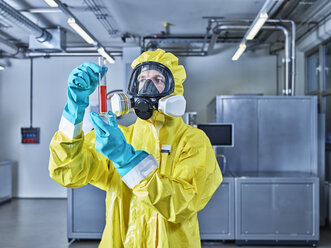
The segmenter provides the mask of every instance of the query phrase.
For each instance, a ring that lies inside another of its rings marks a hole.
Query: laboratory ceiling
[[[253,20],[264,4],[266,0],[142,0],[138,1],[128,0],[61,0],[91,34],[99,40],[102,45],[111,49],[120,49],[125,46],[140,45],[143,37],[163,34],[177,35],[179,41],[183,36],[194,37],[204,37],[209,19],[226,20]],[[66,47],[90,47],[67,23],[68,18],[59,8],[51,8],[42,0],[5,0],[5,2],[13,7],[41,28],[54,28],[60,26],[66,33]],[[292,19],[300,26],[305,21],[311,25],[321,20],[327,14],[320,8],[330,7],[330,0],[285,0],[280,2],[270,17]],[[0,14],[0,37],[9,41],[20,47],[28,48],[29,34],[18,28]],[[230,33],[228,37],[234,37],[239,40],[243,35],[244,31]],[[259,35],[263,40],[267,40],[268,33]],[[164,22],[168,23],[168,28],[164,27]],[[314,11],[323,16],[314,15]],[[309,20],[304,19],[309,16]]]

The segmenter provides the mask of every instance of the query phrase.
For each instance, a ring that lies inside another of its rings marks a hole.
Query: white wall
[[[184,95],[187,101],[187,111],[197,111],[198,123],[203,123],[207,122],[207,104],[217,95],[231,95],[241,93],[262,93],[266,95],[277,95],[276,74],[276,56],[269,56],[267,52],[262,50],[254,53],[250,52],[243,54],[238,61],[232,61],[231,59],[237,48],[236,44],[230,46],[220,54],[204,57],[186,57],[180,58],[180,62],[186,67],[187,78],[184,84]]]
[[[40,127],[40,144],[31,145],[21,144],[21,127],[29,127],[30,123],[30,60],[11,60],[12,66],[3,71],[0,71],[0,135],[0,160],[12,160],[17,161],[14,171],[14,190],[13,195],[19,197],[66,197],[66,190],[48,177],[49,144],[58,127],[59,122],[66,99],[67,78],[71,70],[75,67],[86,61],[97,62],[97,58],[81,57],[77,58],[69,57],[60,57],[47,59],[42,58],[34,59],[33,111],[33,127]],[[107,86],[110,90],[122,87],[123,72],[121,59],[117,58],[117,63],[110,66],[108,77],[111,83]]]

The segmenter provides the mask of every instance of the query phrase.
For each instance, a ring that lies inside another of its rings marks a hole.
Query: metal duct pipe
[[[208,36],[211,29],[212,22],[215,21],[210,19],[208,21],[208,25],[206,29],[206,34],[205,32],[204,40],[201,50],[201,52],[204,52],[205,45],[207,42]]]
[[[285,92],[282,93],[287,96],[289,95],[292,95],[292,91],[289,87],[289,70],[290,66],[289,65],[290,61],[289,54],[289,36],[288,32],[286,28],[282,26],[263,26],[262,29],[277,29],[283,31],[285,40],[284,41],[285,59],[285,81],[284,79]]]
[[[95,56],[99,57],[101,55],[97,52],[93,52],[87,51],[89,52],[64,52],[66,53],[60,52],[51,53],[33,52],[28,52],[25,54],[26,56],[31,58],[32,57],[87,57],[91,56],[91,57]],[[122,51],[112,51],[114,52],[110,52],[110,55],[115,57],[116,56],[122,56]]]
[[[291,63],[292,67],[291,76],[291,93],[290,91],[291,96],[294,96],[295,94],[295,88],[296,70],[296,25],[294,21],[292,20],[267,20],[267,22],[272,23],[290,23],[291,25]]]
[[[290,92],[289,87],[289,61],[290,63],[289,54],[289,37],[288,32],[286,28],[282,26],[262,26],[261,30],[262,29],[269,29],[273,30],[277,29],[283,31],[285,38],[284,44],[285,56],[285,77],[284,84],[285,90],[284,94],[288,96]],[[217,39],[217,35],[218,36],[221,30],[232,29],[246,29],[250,27],[251,26],[239,25],[232,25],[234,26],[229,25],[225,25],[223,26],[217,26],[213,29],[214,33],[213,36],[215,35]]]
[[[87,57],[92,56],[90,57],[96,56],[100,56],[100,54],[96,52],[92,52],[88,51],[86,52],[76,52],[56,53],[51,53],[33,52],[29,52],[25,53],[26,57],[75,57]],[[173,53],[178,56],[205,56],[205,53],[204,53],[200,51],[195,51],[169,50],[169,52]],[[114,51],[110,52],[110,55],[115,57],[117,56],[121,56],[123,55],[122,51]]]
[[[150,35],[146,36],[143,37],[143,41],[147,39],[167,39],[190,40],[195,39],[203,41],[205,37],[204,35],[183,35],[179,34],[173,35],[163,35],[158,34],[154,35]]]
[[[2,50],[6,52],[11,55],[15,55],[17,54],[19,50],[17,46],[10,42],[2,38],[0,38],[0,50]]]
[[[214,46],[216,42],[219,35],[220,35],[221,31],[231,29],[246,29],[250,26],[240,25],[219,25],[215,27],[214,26],[213,32],[210,43],[208,47],[207,55],[209,55],[213,49]]]
[[[2,0],[0,0],[0,15],[2,16],[20,28],[24,31],[29,33],[30,34],[34,35],[39,42],[44,42],[51,39],[51,34],[34,23],[27,18],[15,9]]]
[[[288,21],[291,23],[292,29],[292,38],[291,36],[292,42],[292,73],[291,90],[291,95],[293,96],[295,95],[296,77],[296,25],[294,21],[290,20]]]

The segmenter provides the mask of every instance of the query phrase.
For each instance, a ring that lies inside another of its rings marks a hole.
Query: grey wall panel
[[[234,178],[227,178],[225,177],[222,183],[209,202],[203,210],[198,213],[199,222],[200,234],[202,240],[234,240]]]
[[[326,176],[326,180],[330,182],[331,180],[331,144],[330,140],[327,144],[326,142],[325,149],[325,164]]]
[[[318,191],[319,185],[317,177],[308,177],[306,178],[236,178],[236,233],[235,238],[238,240],[319,240],[319,198]]]
[[[231,171],[271,171],[280,172],[284,171],[307,172],[318,176],[317,155],[317,97],[311,97],[254,96],[217,96],[216,101],[216,118],[217,122],[234,123],[234,147],[217,149],[218,153],[225,155],[227,160],[227,168]]]
[[[318,175],[320,179],[320,224],[321,226],[325,226],[327,218],[327,193],[325,190],[325,172],[326,156],[325,133],[326,124],[325,123],[325,114],[318,114]]]
[[[311,141],[313,140],[311,128],[311,120],[312,116],[310,107],[311,103],[309,99],[305,100],[290,99],[261,99],[258,101],[259,111],[258,117],[259,121],[258,147],[259,167],[259,171],[283,171],[312,172],[312,166],[317,165],[312,163]]]
[[[99,189],[91,185],[87,185],[77,189],[68,189],[68,238],[77,238],[96,239],[101,238],[105,224],[105,200],[106,192]]]
[[[217,122],[233,123],[234,127],[234,148],[220,148],[220,153],[226,156],[228,170],[233,171],[257,171],[258,167],[257,148],[258,150],[258,132],[257,103],[255,99],[244,99],[218,98],[217,105],[217,111],[219,111],[217,115]]]

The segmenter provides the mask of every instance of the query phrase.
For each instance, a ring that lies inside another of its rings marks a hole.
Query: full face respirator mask
[[[185,112],[186,103],[185,98],[181,95],[170,95],[174,90],[174,80],[171,71],[163,65],[156,62],[148,61],[140,64],[133,70],[128,87],[128,95],[123,93],[117,93],[112,96],[111,100],[112,110],[114,114],[118,116],[129,113],[132,107],[138,117],[144,120],[150,119],[155,109],[170,117],[178,118],[182,116]]]

